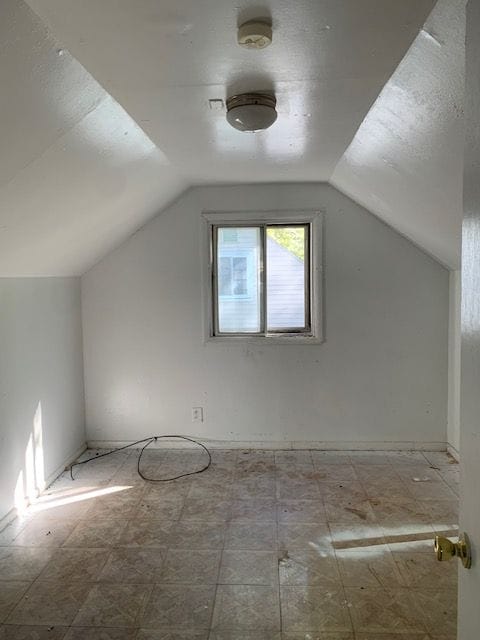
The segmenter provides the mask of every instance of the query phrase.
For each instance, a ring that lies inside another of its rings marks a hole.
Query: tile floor
[[[436,531],[455,537],[457,530],[458,466],[447,454],[411,452],[213,451],[213,464],[207,472],[170,483],[146,483],[136,475],[137,452],[122,452],[76,468],[74,482],[65,472],[26,513],[0,532],[0,639],[131,640],[454,640],[456,625],[456,563],[437,563],[431,545]],[[143,471],[158,478],[193,468],[206,455],[192,450],[146,451]]]

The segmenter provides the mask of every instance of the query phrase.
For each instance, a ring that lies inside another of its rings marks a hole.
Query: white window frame
[[[208,211],[201,214],[202,224],[202,268],[203,328],[204,342],[215,343],[227,343],[292,344],[318,344],[324,341],[323,294],[324,287],[323,278],[323,231],[324,215],[322,211],[293,210],[295,211],[239,212]],[[213,243],[213,227],[224,225],[272,225],[277,224],[284,225],[293,224],[310,224],[310,302],[311,324],[310,333],[268,333],[264,335],[252,334],[215,335],[214,330]]]

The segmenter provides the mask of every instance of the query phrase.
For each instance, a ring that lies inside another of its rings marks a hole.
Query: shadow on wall
[[[45,476],[44,460],[43,439],[42,406],[39,400],[32,421],[32,429],[26,447],[24,457],[24,466],[19,472],[17,477],[14,494],[14,503],[17,513],[24,512],[29,503],[33,501],[45,487],[46,483]]]

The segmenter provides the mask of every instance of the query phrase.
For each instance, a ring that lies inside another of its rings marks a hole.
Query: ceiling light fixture
[[[257,131],[269,128],[277,120],[276,99],[274,95],[266,93],[246,93],[229,97],[226,102],[227,112],[226,116],[227,120],[231,126],[240,131]]]
[[[272,29],[271,24],[263,21],[256,20],[252,20],[241,25],[238,30],[237,41],[240,46],[250,49],[263,49],[270,45],[272,41]]]

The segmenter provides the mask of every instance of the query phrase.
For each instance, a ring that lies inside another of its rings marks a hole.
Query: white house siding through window
[[[253,227],[224,227],[218,229],[217,254],[218,284],[218,325],[221,333],[257,333],[261,331],[261,230],[259,226]],[[300,328],[305,326],[305,264],[303,259],[277,241],[267,228],[266,246],[267,290],[267,330],[277,330],[287,328]]]

